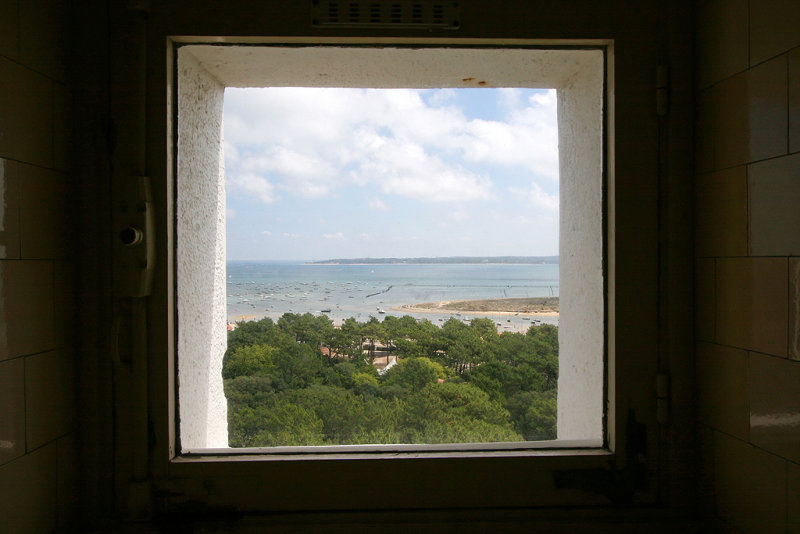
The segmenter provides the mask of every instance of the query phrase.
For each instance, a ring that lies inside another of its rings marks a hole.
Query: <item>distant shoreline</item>
[[[481,256],[477,257],[461,256],[453,257],[427,257],[405,258],[365,258],[335,259],[304,262],[308,265],[410,265],[468,264],[485,265],[508,264],[514,265],[525,264],[542,264],[557,265],[559,261],[559,256],[497,256],[493,257]]]
[[[398,306],[390,309],[397,311],[406,311],[418,313],[463,313],[509,315],[534,316],[559,316],[559,297],[536,297],[534,298],[520,298],[463,300],[432,302]]]

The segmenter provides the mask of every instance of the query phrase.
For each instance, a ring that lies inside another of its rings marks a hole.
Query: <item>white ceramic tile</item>
[[[25,409],[24,386],[24,362],[22,358],[18,358],[0,363],[0,465],[1,465],[25,453]]]
[[[17,170],[18,163],[0,158],[0,259],[19,259],[20,255],[19,222],[19,178]]]
[[[788,92],[789,120],[789,152],[800,152],[800,48],[789,53]]]
[[[788,125],[787,56],[784,55],[724,80],[704,92],[711,101],[712,117],[711,131],[714,155],[714,169],[719,170],[784,154],[788,151]]]
[[[53,156],[53,88],[51,80],[5,58],[0,55],[0,80],[4,81],[0,95],[0,156],[46,167],[52,166]]]
[[[59,350],[27,357],[25,367],[26,409],[27,449],[32,450],[74,429],[76,418],[76,391],[74,359],[71,351]]]
[[[787,79],[788,57],[784,55],[752,68],[748,71],[747,84],[748,133],[748,162],[751,162],[786,154],[788,149],[788,118],[787,113],[788,103]]]
[[[16,459],[0,467],[0,533],[38,533],[53,532],[57,524],[57,452],[55,443]]]
[[[788,258],[716,258],[716,340],[721,344],[785,357],[787,351],[788,305]]]
[[[74,229],[67,215],[67,201],[70,197],[69,190],[65,175],[61,173],[28,165],[20,164],[18,168],[20,181],[20,253],[22,259],[59,259],[65,257],[69,248],[68,244]]]
[[[18,55],[19,45],[18,18],[18,0],[7,0],[0,3],[0,54],[12,59],[16,59]]]
[[[756,0],[750,2],[750,61],[753,66],[789,49],[800,45],[800,3],[795,0]]]
[[[726,79],[708,90],[708,96],[711,100],[712,116],[711,142],[713,142],[714,162],[714,169],[719,170],[743,164],[748,161],[749,131],[747,98],[748,82],[748,73],[744,72]]]
[[[748,172],[750,230],[750,250],[752,255],[761,256],[779,256],[800,255],[800,154],[796,154],[749,165]]]
[[[696,372],[697,412],[699,421],[744,440],[748,440],[749,428],[749,413],[747,396],[743,394],[747,386],[747,353],[742,350],[709,343],[699,343],[697,347],[696,360]]]
[[[783,533],[786,525],[786,461],[759,449],[747,443],[717,431],[714,435],[715,480],[716,507],[721,518],[735,527],[746,532],[771,533],[769,532]]]
[[[66,51],[67,47],[66,36],[67,12],[66,8],[68,4],[63,0],[23,0],[20,4],[19,15],[20,37],[20,61],[27,66],[56,80],[64,81],[66,72]]]
[[[3,304],[0,308],[0,360],[50,350],[53,345],[53,274],[52,261],[38,261],[0,260],[0,300]]]
[[[748,0],[706,0],[697,2],[696,22],[697,47],[696,78],[699,87],[705,87],[748,68],[749,64],[748,35]]]
[[[695,205],[696,219],[696,255],[701,256],[743,256],[747,254],[747,170],[745,166],[738,166],[726,170],[698,176],[696,182],[696,201]]]
[[[749,384],[748,393],[750,409],[750,441],[760,447],[795,462],[800,463],[800,362],[751,353],[749,365]]]

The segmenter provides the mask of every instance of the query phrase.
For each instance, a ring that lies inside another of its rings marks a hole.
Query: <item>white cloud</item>
[[[466,162],[488,163],[512,167],[516,166],[536,175],[556,180],[558,176],[558,132],[556,110],[556,91],[552,90],[546,93],[535,93],[526,102],[522,102],[522,95],[518,89],[501,90],[500,106],[506,113],[506,121],[476,119],[470,121],[458,130],[445,137],[443,142],[453,150],[458,152]]]
[[[366,161],[361,164],[359,172],[366,177],[370,177],[377,182],[385,193],[398,195],[424,202],[446,202],[471,200],[490,196],[491,182],[487,177],[477,175],[458,166],[448,165],[438,158],[427,153],[422,146],[410,142],[388,144]]]
[[[558,178],[556,91],[529,95],[518,89],[502,89],[497,107],[506,114],[502,120],[469,119],[453,103],[458,95],[451,89],[426,93],[427,103],[421,91],[404,89],[386,90],[318,88],[272,88],[268,89],[226,89],[225,121],[226,172],[232,189],[265,203],[275,202],[282,195],[317,198],[336,195],[345,188],[355,185],[376,185],[385,195],[395,195],[426,202],[469,201],[492,197],[493,184],[485,169],[472,168],[477,165],[493,165],[518,175],[529,174],[553,180]],[[374,209],[384,209],[385,200],[376,199],[369,204]]]
[[[430,104],[438,107],[447,104],[451,103],[455,100],[456,96],[456,91],[451,88],[446,88],[437,91],[433,93],[429,100]]]
[[[298,234],[284,232],[283,234],[282,232],[282,236],[286,238],[293,239],[300,237]]]
[[[380,211],[389,211],[391,208],[379,199],[375,198],[368,201],[368,206],[372,209]]]
[[[268,230],[265,230],[261,232],[261,234],[267,236],[271,236],[272,234],[272,232]]]
[[[277,200],[274,187],[266,178],[250,173],[246,173],[229,178],[228,183],[235,189],[248,196],[253,196],[264,203],[271,203]]]
[[[232,219],[236,218],[237,213],[234,209],[226,207],[226,219]]]
[[[532,183],[529,195],[530,202],[537,207],[552,212],[558,211],[559,205],[559,201],[558,196],[547,194],[537,183]]]
[[[522,91],[518,88],[498,88],[499,97],[498,102],[499,106],[507,112],[515,110],[522,106]]]
[[[340,240],[344,239],[344,236],[342,232],[338,232],[334,234],[323,234],[323,238],[329,240]]]
[[[381,183],[382,189],[388,193],[400,195],[424,202],[444,202],[473,200],[490,196],[490,183],[487,178],[466,176],[449,170],[444,170],[432,175],[418,174],[403,174],[391,176]]]
[[[512,195],[526,199],[529,204],[535,207],[539,212],[543,211],[547,213],[557,213],[559,209],[559,200],[558,193],[554,194],[548,194],[537,182],[532,182],[528,188],[516,187],[511,187],[507,189]],[[524,215],[519,215],[518,220],[523,223],[530,223],[532,220]]]

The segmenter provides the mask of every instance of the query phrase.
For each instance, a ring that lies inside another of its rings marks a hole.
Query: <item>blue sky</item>
[[[556,95],[554,90],[504,89],[362,89],[303,88],[227,89],[225,95],[224,121],[227,210],[227,253],[230,260],[310,260],[349,257],[400,257],[476,255],[554,255],[558,253],[558,165]]]

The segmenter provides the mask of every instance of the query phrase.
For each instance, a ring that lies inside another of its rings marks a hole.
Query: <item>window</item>
[[[221,356],[225,349],[225,199],[222,166],[222,108],[225,87],[276,86],[379,87],[461,87],[473,84],[512,87],[552,87],[558,90],[559,152],[561,182],[560,265],[561,293],[558,416],[558,439],[548,447],[601,447],[605,442],[604,428],[605,386],[604,374],[606,309],[604,268],[605,244],[603,200],[604,160],[603,132],[605,55],[603,49],[482,48],[320,47],[186,45],[177,51],[177,243],[178,389],[181,451],[196,453],[211,452],[227,445],[224,397],[221,376]],[[474,445],[453,447],[394,446],[345,449],[349,452],[405,450],[518,450],[520,445]],[[271,452],[309,452],[283,449]]]

